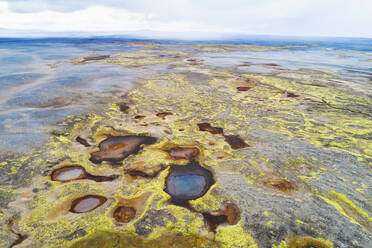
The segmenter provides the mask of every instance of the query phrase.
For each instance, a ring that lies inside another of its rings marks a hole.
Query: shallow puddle
[[[78,136],[76,139],[77,142],[85,146],[86,147],[90,147],[91,146],[86,139],[82,138],[83,137]]]
[[[291,98],[295,98],[300,96],[296,94],[291,92],[286,92],[286,96]]]
[[[125,198],[118,196],[114,197],[117,201],[117,205],[115,207],[109,214],[116,220],[117,224],[124,223],[128,223],[133,220],[137,216],[141,216],[144,211],[146,207],[146,203],[149,198],[153,193],[151,192],[146,192],[141,195],[137,197],[133,198]]]
[[[51,178],[53,181],[66,182],[72,181],[74,180],[87,179],[99,182],[113,181],[115,179],[119,177],[118,175],[104,176],[98,176],[87,173],[85,169],[83,167],[79,166],[67,166],[54,170],[51,174]]]
[[[247,91],[251,89],[253,87],[249,87],[241,86],[242,87],[237,87],[237,90],[240,91]]]
[[[211,133],[212,134],[222,134],[223,132],[223,128],[218,127],[214,127],[212,126],[208,123],[201,123],[197,124],[199,128],[200,131],[207,131]]]
[[[159,112],[161,113],[157,113],[156,116],[164,120],[165,120],[166,116],[170,115],[174,115],[173,114],[172,112]]]
[[[171,202],[177,205],[183,206],[187,206],[189,200],[193,200],[202,197],[209,189],[214,183],[213,175],[210,171],[202,167],[196,161],[192,161],[185,166],[172,165],[169,174],[166,179],[166,185],[164,191],[171,196]]]
[[[136,119],[142,119],[146,117],[147,116],[141,115],[137,115],[133,118]]]
[[[132,207],[122,206],[118,206],[120,207],[116,208],[113,214],[114,219],[118,222],[124,223],[128,223],[129,222],[135,217],[136,213],[136,209]]]
[[[225,139],[225,141],[229,144],[232,149],[241,149],[250,146],[238,135],[224,135]]]
[[[51,175],[51,179],[54,181],[67,182],[74,180],[85,179],[87,176],[87,174],[84,168],[80,166],[68,166],[66,167],[60,168],[53,171]]]
[[[263,183],[265,186],[281,192],[289,194],[290,193],[296,190],[297,190],[298,187],[294,184],[284,179],[268,179],[263,182]]]
[[[127,136],[113,136],[108,138],[100,143],[99,146],[100,151],[95,152],[91,153],[91,157],[90,160],[94,163],[101,163],[102,161],[119,162],[127,157],[132,154],[136,154],[140,149],[142,144],[154,144],[157,139],[153,137],[149,136],[138,136],[131,135]]]
[[[95,61],[102,60],[106,59],[110,57],[109,55],[99,55],[95,56],[86,57],[79,63],[83,63],[91,61]]]
[[[118,103],[119,110],[123,113],[128,114],[130,109],[130,107],[125,103],[120,103],[119,105]]]
[[[131,176],[135,177],[152,178],[156,177],[160,172],[166,168],[166,166],[162,165],[160,165],[158,169],[150,173],[143,171],[140,169],[131,169],[125,170],[125,174],[126,173]]]
[[[81,197],[77,199],[74,200],[71,205],[70,212],[77,213],[83,213],[91,211],[97,208],[106,202],[107,200],[105,197],[97,195],[86,195],[88,196]]]
[[[225,204],[224,209],[224,210],[219,212],[215,214],[204,212],[202,214],[207,224],[210,231],[215,232],[216,232],[217,227],[222,224],[226,224],[233,225],[237,224],[240,219],[240,211],[238,207],[234,204],[232,203]]]
[[[175,160],[182,159],[186,159],[190,160],[195,158],[198,156],[200,152],[198,148],[175,148],[168,151],[169,156],[170,154],[171,159]]]

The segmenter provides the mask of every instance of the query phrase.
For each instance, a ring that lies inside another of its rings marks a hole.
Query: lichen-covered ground
[[[270,75],[242,73],[238,68],[251,66],[250,61],[231,67],[215,67],[204,64],[197,54],[209,52],[251,51],[291,49],[287,47],[260,47],[241,45],[165,45],[150,43],[135,43],[136,50],[105,56],[96,56],[67,61],[76,65],[87,63],[109,63],[134,68],[156,65],[166,65],[167,70],[161,70],[150,77],[139,79],[140,85],[121,97],[116,97],[101,111],[70,117],[63,121],[66,130],[54,133],[49,142],[41,149],[17,156],[2,156],[0,163],[1,177],[0,200],[0,247],[261,247],[318,247],[370,247],[372,243],[372,194],[371,190],[372,142],[372,88],[370,84],[363,85],[351,84],[330,73],[306,69],[290,70],[280,68],[275,64],[260,65],[277,71]],[[175,203],[165,191],[165,182],[172,166],[185,166],[193,159],[213,174],[214,183],[205,194],[185,205]],[[110,137],[128,135],[152,136],[158,139],[155,143],[139,145],[139,150],[119,161],[92,162],[91,154],[100,150],[99,144]],[[101,181],[85,178],[63,182],[52,180],[51,175],[56,169],[73,165],[82,166],[91,176],[114,176],[112,180]],[[71,212],[73,202],[78,198],[91,195],[103,197],[105,201],[95,209],[82,213]],[[172,152],[191,148],[200,152],[192,158],[187,156],[172,157]],[[120,214],[116,211],[120,207],[127,207],[128,211]]]

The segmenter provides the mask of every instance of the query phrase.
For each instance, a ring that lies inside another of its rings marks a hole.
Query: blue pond
[[[183,206],[187,206],[189,200],[193,200],[202,197],[209,189],[214,183],[213,175],[210,171],[203,167],[196,161],[191,161],[185,166],[171,165],[170,173],[166,179],[166,183],[164,191],[171,196],[171,202],[177,205]]]
[[[206,181],[205,177],[198,175],[180,175],[178,176],[172,176],[168,178],[168,184],[173,186],[168,187],[168,190],[171,195],[175,195],[178,197],[186,198],[188,199],[192,199],[199,196],[204,190],[206,186]]]

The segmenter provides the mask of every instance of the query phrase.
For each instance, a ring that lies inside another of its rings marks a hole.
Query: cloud
[[[77,1],[65,0],[66,1],[56,0],[51,1],[47,0],[13,0],[7,1],[9,8],[12,12],[21,13],[31,13],[40,12],[48,10],[60,12],[69,12],[84,9],[91,5],[96,5],[100,2],[98,0],[96,4],[93,1],[81,0]]]
[[[122,0],[22,0],[0,1],[0,28],[15,30],[34,30],[68,32],[106,32],[117,33],[129,31],[148,30],[168,32],[210,32],[254,34],[325,36],[349,36],[372,37],[372,32],[370,26],[372,22],[372,0],[232,0],[228,1],[218,0],[138,0],[134,1]]]
[[[154,19],[156,15],[149,13],[138,13],[119,8],[100,6],[90,6],[86,8],[69,12],[59,12],[51,10],[45,10],[34,12],[12,12],[6,2],[0,2],[0,28],[15,30],[30,30],[51,31],[56,32],[60,31],[91,32],[117,32],[143,30],[166,31],[172,32],[181,30],[188,31],[203,29],[202,26],[192,22],[182,21],[160,22]]]

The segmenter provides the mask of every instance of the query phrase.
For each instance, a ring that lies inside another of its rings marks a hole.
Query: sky
[[[38,34],[46,36],[51,35],[62,35],[68,33],[73,33],[77,35],[117,35],[129,33],[162,33],[176,36],[206,36],[214,34],[271,35],[294,36],[358,37],[372,38],[372,0],[0,0],[0,36],[25,36]]]

